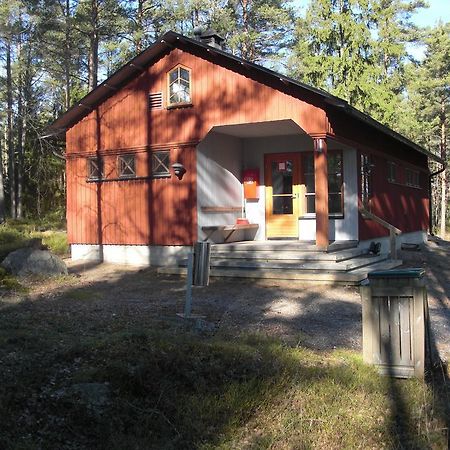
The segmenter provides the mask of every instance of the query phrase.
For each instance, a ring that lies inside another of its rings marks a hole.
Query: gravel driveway
[[[321,285],[306,285],[299,282],[282,280],[212,279],[209,287],[193,288],[193,312],[204,316],[212,331],[236,334],[257,332],[279,337],[291,345],[299,344],[318,349],[348,348],[361,349],[361,303],[358,289],[354,287],[332,287]],[[32,282],[26,299],[33,301],[33,307],[49,314],[69,310],[75,317],[99,317],[103,320],[113,320],[117,316],[126,317],[133,323],[148,326],[152,320],[176,320],[176,312],[182,312],[184,303],[184,280],[174,276],[158,275],[154,269],[138,269],[108,264],[94,265],[70,263],[72,276],[62,282]],[[429,243],[419,252],[401,252],[406,266],[426,268],[429,295],[430,315],[437,348],[444,359],[450,357],[450,243],[437,240]],[[12,302],[20,303],[23,299],[3,299],[3,307]]]

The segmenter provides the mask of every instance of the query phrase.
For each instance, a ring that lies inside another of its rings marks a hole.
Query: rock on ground
[[[22,276],[33,275],[65,275],[68,273],[66,265],[62,259],[48,251],[34,248],[23,248],[10,253],[1,264],[1,266],[14,275]]]

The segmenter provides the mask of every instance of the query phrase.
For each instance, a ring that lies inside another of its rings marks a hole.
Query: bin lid
[[[397,269],[371,272],[367,275],[369,279],[394,278],[421,278],[425,274],[425,270],[421,268],[410,268],[406,269]]]

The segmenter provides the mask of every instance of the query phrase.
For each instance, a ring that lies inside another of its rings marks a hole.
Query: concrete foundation
[[[97,261],[138,266],[161,266],[174,265],[178,259],[186,257],[191,247],[187,246],[161,246],[127,245],[104,245],[82,244],[71,244],[71,256],[74,261],[80,260],[85,261]]]

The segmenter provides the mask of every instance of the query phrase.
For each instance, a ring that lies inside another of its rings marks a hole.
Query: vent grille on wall
[[[149,108],[152,110],[159,110],[163,108],[163,96],[162,92],[157,92],[155,93],[150,93],[149,96]]]

